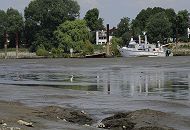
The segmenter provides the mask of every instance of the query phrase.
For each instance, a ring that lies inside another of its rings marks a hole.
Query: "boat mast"
[[[139,35],[139,46],[141,43],[141,35]]]
[[[147,37],[146,32],[143,32],[143,33],[145,37],[145,49],[147,49],[147,45],[148,41],[147,43]]]

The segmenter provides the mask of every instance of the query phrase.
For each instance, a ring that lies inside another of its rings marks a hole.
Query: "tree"
[[[93,8],[93,9],[87,11],[86,16],[85,14],[84,20],[86,21],[87,25],[91,31],[91,35],[90,39],[91,43],[96,43],[96,31],[99,30],[104,30],[105,28],[103,24],[103,19],[101,18],[99,18],[99,10],[97,8]]]
[[[166,9],[165,12],[169,20],[172,25],[171,26],[171,32],[170,37],[174,39],[176,34],[176,14],[174,10],[175,9]],[[174,41],[174,40],[173,39],[173,41]]]
[[[35,44],[39,45],[38,41],[35,41],[39,38],[37,37],[41,37],[41,36],[48,40],[52,45],[47,46],[45,45],[46,50],[47,49],[51,49],[47,47],[51,47],[54,43],[55,45],[55,40],[53,36],[53,33],[60,24],[68,20],[75,20],[78,16],[79,18],[79,13],[80,7],[76,1],[72,0],[33,0],[35,1],[31,1],[28,7],[26,7],[24,13],[25,11],[26,27],[26,33],[27,41],[30,45],[31,44],[35,42]],[[34,50],[37,46],[33,44],[33,45]],[[45,39],[44,44],[47,44],[45,42],[46,40]]]
[[[12,8],[10,8],[5,12],[1,10],[0,13],[0,31],[1,39],[0,37],[1,41],[1,47],[3,47],[5,39],[5,33],[9,35],[9,41],[10,39],[9,47],[15,47],[16,43],[16,36],[19,32],[20,36],[21,34],[22,33],[24,24],[22,15],[18,12],[19,11]]]
[[[181,10],[183,11],[179,11],[177,15],[177,20],[176,18],[177,22],[177,25],[178,35],[180,38],[180,40],[183,40],[181,41],[186,40],[188,39],[187,33],[188,23],[189,14],[188,16],[188,11],[186,10]]]
[[[9,45],[10,47],[14,47],[16,46],[16,42],[19,42],[17,41],[16,40],[17,35],[16,37],[17,34],[20,37],[23,30],[24,24],[23,18],[21,14],[18,12],[19,11],[12,8],[9,8],[7,11],[7,31],[9,35],[9,39],[10,41]],[[17,40],[19,40],[18,38]]]
[[[103,19],[101,18],[99,18],[99,10],[96,8],[94,8],[88,11],[87,12],[84,18],[85,22],[86,20],[87,25],[91,31],[103,30],[105,28],[103,24]]]
[[[132,29],[134,30],[132,30],[134,35],[136,36],[140,35],[143,31],[146,31],[146,27],[150,17],[160,12],[162,12],[166,10],[164,9],[159,7],[155,7],[153,8],[147,8],[146,10],[144,9],[140,11],[140,12],[135,19],[134,21],[133,19],[132,25]]]
[[[112,45],[111,43],[111,50],[114,56],[119,56],[120,54],[119,49],[118,51],[118,46],[123,46],[123,43],[122,38],[113,37],[111,41]]]
[[[117,29],[114,35],[119,38],[120,36],[122,38],[123,44],[125,44],[129,42],[131,37],[131,32],[130,28],[131,24],[130,23],[130,19],[127,17],[123,17],[125,18],[122,18],[120,22],[117,26]]]
[[[7,26],[7,16],[5,11],[1,10],[0,11],[0,47],[3,48],[4,44],[4,39],[5,41],[4,34],[5,33]]]
[[[169,20],[165,12],[161,12],[156,14],[152,16],[151,16],[147,24],[146,28],[149,39],[150,42],[157,43],[157,41],[161,41],[159,42],[164,43],[164,40],[168,38],[170,35],[171,31],[171,27],[172,25]]]
[[[85,20],[76,20],[74,21],[67,21],[60,25],[56,31],[54,33],[55,36],[58,41],[58,45],[57,46],[58,48],[62,48],[65,52],[69,52],[70,48],[73,48],[76,52],[80,52],[85,50],[87,47],[88,49],[92,47],[91,44],[90,42],[89,44],[89,39],[90,33],[86,24]]]

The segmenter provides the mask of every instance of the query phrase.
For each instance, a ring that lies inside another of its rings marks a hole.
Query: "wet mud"
[[[175,130],[174,128],[170,127],[171,123],[178,123],[181,121],[175,119],[178,118],[178,117],[171,114],[159,111],[157,111],[149,109],[141,109],[143,110],[139,110],[125,113],[118,113],[113,116],[103,119],[100,126],[98,127],[102,128],[114,130]]]

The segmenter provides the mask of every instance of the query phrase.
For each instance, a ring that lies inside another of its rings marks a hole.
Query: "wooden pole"
[[[109,24],[107,24],[107,42],[106,53],[108,57],[110,54],[110,48],[109,45],[110,47],[109,42],[110,44],[109,37]]]
[[[178,48],[178,24],[179,20],[177,15],[176,20],[176,52]]]
[[[18,38],[18,32],[16,32],[16,58],[18,58],[18,40],[19,36]]]
[[[7,58],[7,46],[8,36],[6,30],[4,33],[5,40],[4,45],[5,57],[6,60]]]

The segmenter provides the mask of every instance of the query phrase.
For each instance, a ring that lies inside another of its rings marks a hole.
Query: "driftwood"
[[[29,127],[33,127],[33,123],[24,121],[23,120],[19,120],[17,121],[20,125],[24,125]]]

